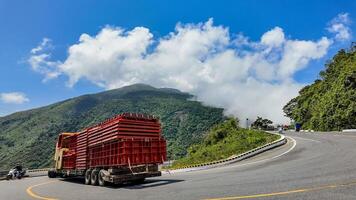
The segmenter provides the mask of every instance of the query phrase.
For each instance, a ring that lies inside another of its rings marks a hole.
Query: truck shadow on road
[[[151,180],[150,179],[146,180],[142,183],[139,184],[135,183],[129,183],[121,185],[121,188],[120,185],[113,185],[114,188],[118,188],[133,189],[143,189],[147,188],[163,186],[164,185],[172,184],[184,181],[185,180],[171,179],[155,179]]]
[[[107,186],[103,186],[106,188],[113,189],[142,189],[156,187],[177,183],[184,181],[185,180],[173,179],[148,179],[141,183],[131,183],[131,182],[120,184],[108,184]],[[65,179],[60,179],[61,181],[68,182],[76,184],[81,184],[86,187],[101,187],[99,186],[84,185],[84,179],[80,178],[67,178]]]

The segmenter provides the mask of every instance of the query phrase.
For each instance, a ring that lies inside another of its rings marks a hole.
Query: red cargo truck
[[[85,129],[79,132],[71,133],[61,133],[58,138],[55,151],[55,168],[48,171],[48,177],[53,178],[58,176],[62,177],[85,176],[85,184],[100,185],[102,186],[109,182],[116,184],[131,181],[135,181],[139,182],[148,177],[160,176],[161,172],[158,169],[158,165],[163,163],[166,159],[166,142],[161,133],[161,125],[158,118],[150,115],[131,113],[123,113],[94,126]]]

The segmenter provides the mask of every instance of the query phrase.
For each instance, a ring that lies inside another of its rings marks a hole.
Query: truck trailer
[[[108,182],[116,184],[127,182],[142,182],[148,177],[162,176],[157,166],[166,160],[166,141],[163,137],[161,131],[161,124],[158,118],[151,115],[132,113],[123,113],[94,126],[82,130],[78,132],[68,133],[60,133],[56,145],[54,158],[56,166],[48,171],[48,178],[61,177],[63,178],[83,176],[86,184],[105,186]]]

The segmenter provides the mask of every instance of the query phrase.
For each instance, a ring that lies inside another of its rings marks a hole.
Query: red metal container
[[[161,133],[161,125],[158,119],[151,116],[139,114],[126,113],[116,116],[99,124],[83,130],[75,134],[63,138],[62,148],[69,148],[63,154],[63,169],[75,169],[82,170],[90,168],[107,167],[119,167],[126,166],[130,167],[135,165],[148,164],[159,164],[166,160],[166,142]]]

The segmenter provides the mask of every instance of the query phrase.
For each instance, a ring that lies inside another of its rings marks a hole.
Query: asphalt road
[[[84,200],[99,199],[172,199],[176,200],[191,199],[221,199],[225,200],[236,199],[308,199],[327,200],[356,199],[356,134],[316,133],[288,133],[289,139],[287,144],[247,160],[223,167],[205,170],[171,174],[166,174],[161,177],[148,179],[144,184],[136,185],[125,185],[104,187],[84,185],[80,179],[65,180],[61,179],[50,179],[46,177],[40,177],[11,181],[0,181],[0,199],[45,199],[75,200],[80,199]]]

